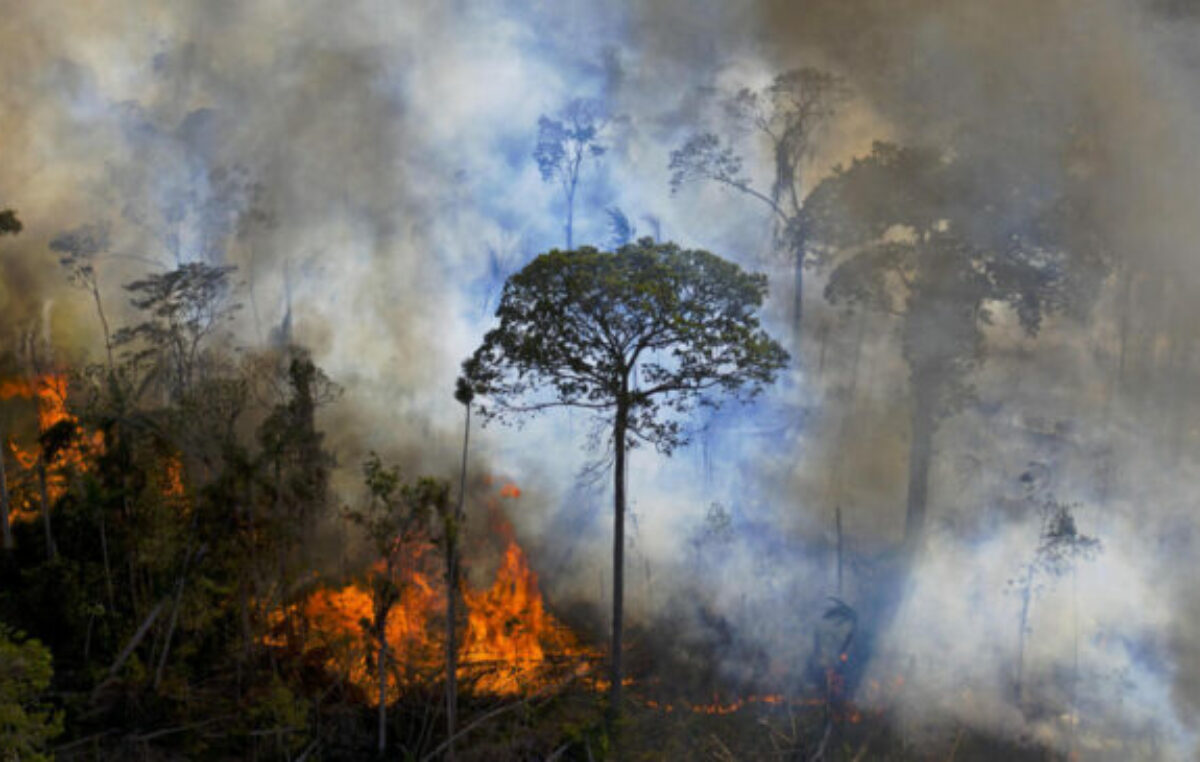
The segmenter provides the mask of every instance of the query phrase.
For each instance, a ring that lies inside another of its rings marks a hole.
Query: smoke
[[[504,277],[561,240],[562,200],[531,159],[537,119],[574,97],[604,98],[613,114],[604,159],[585,165],[575,239],[605,243],[608,207],[619,206],[639,229],[770,270],[777,298],[767,307],[773,331],[784,331],[790,273],[770,256],[770,223],[751,200],[704,185],[669,195],[667,156],[691,131],[716,119],[719,94],[763,85],[785,68],[806,64],[838,72],[855,92],[805,169],[810,184],[881,139],[930,145],[971,160],[980,226],[1018,221],[1027,203],[1004,196],[1014,186],[1072,198],[1112,258],[1112,272],[1088,317],[1053,319],[1035,340],[1023,337],[1004,309],[988,332],[988,359],[973,378],[977,402],[940,426],[932,482],[930,543],[880,652],[865,667],[862,698],[903,672],[905,723],[914,728],[967,725],[1128,759],[1189,754],[1200,695],[1200,598],[1187,578],[1197,529],[1189,487],[1195,476],[1195,270],[1200,122],[1196,15],[1183,3],[1100,0],[1083,9],[1065,0],[808,0],[804,2],[446,3],[121,2],[98,5],[46,2],[9,6],[0,20],[0,206],[17,208],[27,230],[0,240],[0,306],[9,343],[19,330],[49,331],[63,357],[95,356],[100,336],[84,293],[67,288],[46,243],[60,232],[93,221],[111,222],[115,240],[97,275],[116,324],[131,319],[119,285],[150,270],[199,259],[239,265],[239,343],[254,347],[287,330],[347,392],[324,422],[352,485],[359,456],[373,448],[403,461],[406,472],[453,473],[462,411],[450,396],[458,365],[484,333]],[[867,563],[902,534],[910,398],[894,319],[840,312],[823,303],[818,275],[807,293],[805,365],[756,406],[697,420],[696,444],[669,460],[638,450],[632,455],[631,609],[643,623],[678,612],[683,642],[715,652],[725,679],[802,682],[826,596],[835,593],[833,516],[840,509],[849,560],[842,596],[868,613],[873,578]],[[478,435],[474,451],[488,469],[515,477],[527,495],[514,519],[555,596],[604,603],[609,530],[607,482],[580,484],[589,423],[578,415]],[[1008,692],[1019,624],[1008,582],[1037,549],[1036,502],[1020,480],[1037,463],[1039,495],[1077,504],[1079,530],[1102,539],[1104,551],[1034,597],[1026,669],[1043,704],[1081,719],[1030,719]],[[766,153],[747,157],[757,180],[770,176]]]

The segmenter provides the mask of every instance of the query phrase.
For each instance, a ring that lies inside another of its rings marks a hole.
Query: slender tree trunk
[[[626,500],[625,491],[626,449],[626,437],[628,410],[627,394],[624,389],[618,402],[614,430],[614,512],[612,641],[611,646],[611,676],[609,718],[610,733],[615,733],[621,712],[621,698],[623,673],[622,654],[624,569],[624,527]]]
[[[446,617],[447,717],[448,742],[446,758],[449,762],[454,762],[457,713],[457,648],[456,631],[457,603],[459,588],[459,568],[458,539],[463,520],[470,422],[470,403],[466,409],[458,502],[452,521],[448,523],[446,535],[447,559],[447,580],[448,584]]]
[[[566,250],[572,250],[573,242],[573,203],[575,191],[574,183],[573,183],[567,194],[567,213],[565,225]]]
[[[378,716],[378,753],[381,758],[385,754],[386,746],[387,701],[386,688],[387,679],[386,675],[387,653],[386,626],[387,610],[385,607],[377,618],[376,627],[376,633],[379,644],[377,660],[378,694],[379,701]]]
[[[797,350],[794,355],[799,357],[803,311],[804,268],[805,252],[803,237],[791,242],[793,250],[794,289],[792,309],[792,333],[793,343]]]
[[[1028,621],[1032,598],[1035,567],[1034,563],[1030,561],[1021,594],[1021,609],[1019,617],[1019,626],[1014,689],[1014,698],[1019,708],[1023,695],[1023,663],[1028,631]]]
[[[106,526],[106,520],[102,504],[99,510],[99,531],[101,543],[102,560],[105,577],[106,594],[108,602],[110,614],[115,612],[115,594],[108,545]]]
[[[157,666],[153,685],[155,690],[159,688],[169,655],[172,641],[178,618],[178,614],[182,599],[183,592],[189,567],[194,555],[192,550],[188,547],[180,573],[176,581],[174,599],[162,651]],[[203,545],[197,553],[202,553],[204,549]]]
[[[912,436],[909,454],[907,502],[905,529],[905,546],[908,551],[914,551],[923,533],[927,505],[929,473],[932,460],[933,439],[936,427],[933,400],[929,390],[917,390],[912,419]]]
[[[57,554],[51,525],[50,508],[47,485],[45,460],[44,455],[39,454],[36,468],[37,472],[41,510],[45,535],[46,549],[48,559],[53,560]]]
[[[836,547],[836,590],[839,597],[843,596],[843,539],[842,516],[841,508],[839,504],[835,509]]]
[[[102,302],[98,288],[98,284],[92,282],[91,289],[98,316],[103,330],[108,364],[108,368],[110,375],[113,371],[114,367],[110,329],[102,306]]]
[[[10,522],[10,500],[7,487],[6,474],[3,449],[6,445],[6,439],[2,431],[0,431],[0,533],[2,533],[2,546],[4,551],[10,551],[14,549],[14,544]]]

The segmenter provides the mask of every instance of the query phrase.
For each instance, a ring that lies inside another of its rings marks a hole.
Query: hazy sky
[[[924,665],[907,685],[929,716],[981,723],[1002,732],[1057,737],[1061,726],[1025,719],[1003,693],[1017,632],[1006,584],[1036,545],[1036,522],[997,507],[1026,499],[1017,477],[1034,460],[1050,466],[1038,489],[1078,505],[1081,530],[1100,536],[1106,550],[1077,577],[1072,598],[1061,584],[1037,601],[1031,661],[1049,673],[1079,643],[1088,729],[1118,717],[1119,734],[1149,733],[1175,754],[1192,754],[1190,719],[1200,707],[1200,597],[1189,581],[1195,570],[1194,457],[1179,452],[1193,438],[1192,360],[1200,171],[1200,29],[1188,3],[1121,0],[817,0],[766,2],[301,2],[278,0],[114,0],[105,3],[11,2],[0,11],[0,206],[17,208],[27,230],[0,243],[0,311],[5,342],[29,326],[48,333],[64,359],[95,350],[99,333],[84,293],[67,288],[46,242],[64,230],[99,220],[112,224],[116,245],[98,273],[116,323],[122,320],[120,284],[150,270],[200,258],[237,264],[243,303],[237,339],[248,347],[266,340],[292,298],[294,335],[347,392],[326,423],[344,464],[372,447],[401,458],[410,470],[449,468],[461,411],[450,396],[456,369],[484,332],[504,277],[561,240],[562,200],[530,159],[538,119],[574,97],[603,98],[615,115],[605,158],[584,168],[575,240],[605,245],[608,207],[620,206],[643,234],[659,224],[662,236],[789,277],[770,256],[770,224],[752,200],[700,185],[669,194],[667,156],[695,129],[717,123],[719,97],[801,64],[838,72],[854,92],[805,171],[814,181],[880,139],[930,145],[977,162],[979,187],[1000,195],[1009,183],[1073,197],[1111,248],[1114,270],[1089,321],[1052,324],[1037,342],[1014,336],[1002,319],[989,335],[995,355],[976,380],[982,404],[943,424],[930,509],[935,539],[890,641],[897,653]],[[820,303],[819,274],[811,287],[809,324],[825,327],[829,363],[790,374],[760,407],[717,419],[706,442],[667,461],[639,450],[632,457],[633,560],[645,568],[630,586],[641,616],[678,604],[675,593],[695,586],[743,639],[728,663],[759,647],[790,660],[830,582],[824,561],[808,550],[828,534],[834,501],[863,553],[897,538],[903,514],[909,391],[892,321],[879,315],[856,322]],[[588,424],[561,416],[520,431],[491,430],[477,440],[478,456],[526,487],[525,514],[515,517],[561,595],[599,596],[609,525],[605,492],[576,484]],[[1121,396],[1112,392],[1121,273],[1140,282],[1133,342],[1155,385]],[[731,510],[740,536],[726,552],[697,571],[693,538],[714,500]],[[782,336],[788,305],[771,303],[768,322]],[[770,163],[750,149],[751,174],[765,184]],[[781,599],[795,602],[793,612],[764,621]],[[950,690],[965,678],[973,701]],[[894,667],[881,654],[876,677]]]

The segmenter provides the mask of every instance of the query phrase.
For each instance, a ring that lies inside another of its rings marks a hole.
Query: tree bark
[[[917,390],[912,419],[912,436],[909,453],[907,504],[905,527],[905,547],[910,552],[914,550],[923,533],[927,506],[929,472],[932,459],[932,446],[936,425],[933,400],[929,390]]]
[[[628,414],[627,391],[623,389],[617,407],[614,429],[614,533],[613,556],[613,600],[611,658],[611,676],[609,718],[609,734],[615,734],[621,711],[621,695],[623,671],[622,654],[624,570],[624,532],[625,506],[626,435]]]
[[[129,657],[141,642],[170,599],[163,599],[155,606],[139,627],[135,634],[126,645],[108,671],[108,677],[111,678],[115,676]]]
[[[458,535],[462,525],[470,425],[470,404],[467,403],[466,410],[458,502],[452,521],[448,523],[446,536],[447,564],[446,656],[447,672],[447,748],[446,759],[450,762],[455,760],[455,741],[457,714],[457,655],[456,624],[459,583]]]
[[[0,432],[0,532],[2,536],[3,550],[10,551],[14,549],[14,544],[10,522],[10,500],[7,487],[6,474],[3,449],[6,443],[5,437]]]

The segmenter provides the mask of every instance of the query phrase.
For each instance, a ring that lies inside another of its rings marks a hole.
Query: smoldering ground
[[[449,396],[458,364],[485,331],[503,279],[539,251],[561,244],[562,201],[530,158],[537,119],[573,97],[603,98],[615,116],[605,157],[585,168],[576,240],[604,244],[609,234],[604,209],[619,205],[641,229],[772,272],[771,328],[786,331],[788,270],[772,253],[770,223],[747,198],[706,186],[669,194],[667,156],[691,131],[718,120],[721,94],[766,84],[783,69],[805,64],[837,72],[854,92],[805,169],[809,186],[880,139],[923,144],[970,159],[979,226],[1017,225],[1037,199],[1066,195],[1086,211],[1081,237],[1105,241],[1103,285],[1087,313],[1050,319],[1035,339],[1022,336],[1012,315],[997,306],[970,405],[941,424],[935,443],[929,543],[882,648],[862,667],[861,698],[903,676],[901,721],[934,734],[957,724],[1072,744],[1098,755],[1189,756],[1200,690],[1200,602],[1188,576],[1194,562],[1195,266],[1198,109],[1196,16],[1179,3],[955,2],[936,0],[777,3],[343,4],[337,8],[263,1],[251,3],[26,4],[7,8],[0,24],[0,204],[18,208],[27,230],[3,243],[5,333],[48,331],[64,358],[94,353],[100,338],[86,299],[63,284],[47,242],[79,224],[107,220],[114,238],[98,277],[117,322],[128,317],[119,285],[148,270],[200,258],[239,265],[239,342],[252,347],[287,329],[347,391],[324,420],[352,491],[359,457],[373,448],[402,460],[408,473],[454,471],[461,410]],[[910,391],[894,318],[824,304],[820,271],[810,278],[800,365],[757,405],[697,419],[696,443],[670,460],[639,450],[633,455],[632,609],[643,622],[682,611],[679,642],[709,649],[724,680],[798,679],[827,596],[835,593],[833,516],[841,511],[846,559],[842,596],[869,616],[870,562],[902,534]],[[603,602],[609,516],[605,488],[577,485],[589,423],[576,416],[548,418],[521,430],[490,429],[475,439],[479,469],[512,475],[527,491],[513,519],[534,548],[552,599]],[[1064,576],[1045,579],[1032,599],[1023,671],[1046,716],[1035,716],[1012,695],[1021,599],[1008,584],[1037,553],[1040,507],[1051,499],[1073,505],[1080,532],[1101,539],[1102,550]],[[770,157],[748,151],[753,177],[766,181]],[[1005,197],[1014,187],[1040,189],[1029,200]]]

